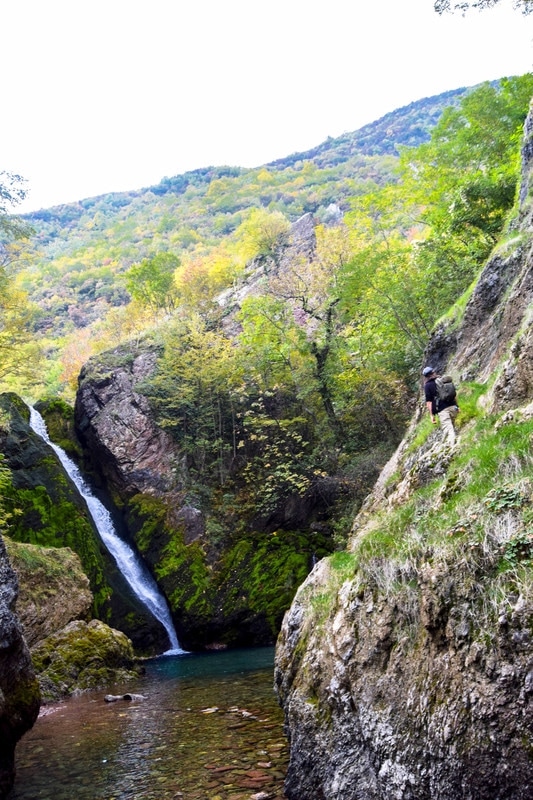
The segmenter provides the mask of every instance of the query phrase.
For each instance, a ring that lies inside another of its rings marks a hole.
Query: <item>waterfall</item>
[[[54,450],[65,470],[85,502],[99,534],[104,544],[114,559],[118,568],[140,602],[162,625],[166,631],[170,642],[170,649],[164,655],[178,655],[186,652],[180,647],[166,600],[158,590],[157,584],[138,554],[117,535],[110,513],[105,507],[93,494],[83,478],[77,466],[62,449],[50,440],[44,419],[34,408],[30,406],[30,428]]]

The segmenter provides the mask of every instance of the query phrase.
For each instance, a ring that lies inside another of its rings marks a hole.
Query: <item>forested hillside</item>
[[[344,545],[354,515],[404,431],[416,403],[423,350],[439,318],[468,290],[503,231],[516,202],[522,129],[533,91],[532,74],[410,106],[362,133],[359,140],[375,151],[367,155],[355,135],[342,137],[291,163],[251,170],[220,168],[195,171],[134,194],[109,195],[33,215],[34,234],[28,239],[20,226],[6,230],[6,258],[19,272],[4,269],[3,385],[33,398],[64,396],[71,401],[80,380],[76,406],[76,427],[89,465],[117,502],[130,531],[160,581],[179,622],[200,645],[219,632],[229,643],[246,630],[262,641],[274,636],[293,592],[306,575],[310,561]],[[16,537],[32,537],[28,528],[19,524],[18,501],[7,470],[0,472]],[[398,142],[426,139],[415,146],[397,146],[397,155],[375,152],[383,132]]]
[[[397,179],[395,174],[400,148],[424,143],[445,107],[458,103],[468,90],[460,89],[410,104],[355,132],[325,142],[312,150],[254,169],[231,167],[208,167],[163,180],[157,185],[134,192],[109,194],[27,215],[24,219],[34,232],[18,268],[18,285],[33,303],[31,328],[45,349],[48,391],[68,391],[83,361],[92,353],[118,342],[147,325],[146,315],[133,308],[123,313],[132,296],[122,276],[129,267],[159,252],[171,253],[181,261],[180,284],[209,282],[211,292],[224,288],[242,275],[245,263],[269,243],[258,241],[258,228],[277,219],[278,225],[294,221],[304,213],[314,213],[317,222],[331,223],[350,210],[351,199]]]

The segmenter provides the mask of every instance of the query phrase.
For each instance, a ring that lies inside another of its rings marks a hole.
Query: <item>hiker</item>
[[[423,369],[424,383],[424,389],[426,404],[431,417],[432,423],[436,424],[436,415],[438,414],[439,420],[445,434],[446,438],[450,445],[456,444],[456,435],[454,421],[458,413],[459,409],[456,402],[456,392],[452,380],[448,377],[438,378],[437,374],[432,366],[428,366]]]

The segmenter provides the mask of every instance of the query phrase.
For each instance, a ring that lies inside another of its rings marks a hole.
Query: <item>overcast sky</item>
[[[252,167],[317,145],[329,137],[352,131],[414,100],[483,81],[533,70],[533,16],[523,17],[513,9],[510,0],[486,12],[438,17],[430,0],[151,0],[4,0],[0,14],[0,67],[2,78],[2,119],[0,127],[0,169],[20,173],[28,180],[29,197],[17,211],[41,208],[109,192],[143,188],[167,177],[200,167],[225,164]]]

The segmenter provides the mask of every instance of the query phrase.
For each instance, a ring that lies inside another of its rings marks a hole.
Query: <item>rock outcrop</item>
[[[17,617],[29,648],[39,684],[43,702],[49,702],[90,689],[105,687],[114,683],[122,683],[138,676],[131,641],[122,633],[97,620],[91,620],[92,597],[87,576],[83,572],[79,557],[68,548],[44,548],[39,546],[14,542],[5,536],[5,546],[18,581],[19,590],[17,606]]]
[[[179,428],[181,412],[174,407],[161,419],[158,397],[165,391],[149,384],[158,370],[162,347],[143,343],[135,347],[128,345],[90,359],[81,371],[75,407],[76,432],[83,447],[85,463],[115,501],[128,534],[137,546],[168,601],[180,642],[187,649],[202,649],[216,642],[234,646],[274,643],[283,614],[315,556],[332,550],[332,528],[326,519],[342,489],[334,479],[316,479],[307,493],[288,488],[281,477],[272,491],[266,510],[259,511],[254,489],[250,489],[243,478],[247,455],[234,444],[230,448],[206,446],[204,434],[199,434],[197,447],[193,435]],[[299,220],[275,250],[251,263],[244,283],[218,296],[223,326],[228,336],[240,330],[236,314],[245,297],[263,292],[266,277],[280,272],[291,258],[310,258],[316,246],[314,219],[309,213]],[[269,398],[273,418],[284,408],[294,408],[294,418],[300,417],[295,397],[281,389],[278,396]],[[235,439],[239,423],[232,413],[223,424]],[[177,430],[172,437],[163,426],[170,419]],[[257,386],[250,388],[250,405],[257,400]],[[147,399],[151,390],[153,403]],[[249,450],[259,450],[256,443]]]
[[[136,351],[118,350],[90,360],[81,372],[76,404],[77,429],[86,455],[120,509],[124,525],[152,572],[169,604],[180,643],[187,650],[200,650],[218,641],[230,646],[268,645],[274,643],[284,613],[298,585],[307,576],[314,553],[323,554],[331,550],[331,541],[318,525],[304,537],[298,531],[310,525],[310,519],[331,501],[333,493],[325,484],[322,492],[306,498],[286,497],[270,515],[268,534],[256,518],[256,507],[234,496],[230,528],[227,532],[213,513],[198,508],[189,501],[184,487],[194,481],[187,473],[187,455],[158,424],[155,413],[141,390],[156,368],[157,350],[140,348]],[[204,496],[211,492],[220,509],[220,484],[210,485],[202,486]]]
[[[155,370],[157,354],[156,349],[141,349],[136,352],[121,350],[91,360],[81,371],[75,409],[77,430],[93,461],[98,465],[108,487],[115,496],[130,496],[136,493],[156,494],[165,493],[175,487],[175,470],[178,465],[178,455],[169,435],[156,425],[147,400],[137,388],[140,383],[150,377]]]
[[[17,575],[19,587],[19,594],[17,606],[17,616],[23,628],[25,640],[30,648],[50,635],[57,632],[74,620],[89,619],[93,599],[88,579],[82,569],[79,557],[69,548],[45,548],[34,545],[15,542],[6,537],[5,542],[11,563]]]
[[[434,568],[429,564],[411,565],[410,581],[417,589],[383,593],[376,582],[347,577],[340,589],[326,559],[317,566],[298,594],[284,622],[277,650],[276,682],[285,709],[291,747],[291,760],[285,789],[289,800],[448,800],[491,798],[526,800],[533,795],[533,773],[529,745],[533,732],[533,666],[531,656],[531,606],[520,597],[501,615],[495,637],[490,626],[474,633],[473,610],[479,608],[479,596],[485,571],[491,572],[497,560],[497,548],[490,554],[486,552],[481,564],[467,558],[459,565],[451,563]],[[335,609],[323,620],[317,611],[325,592],[336,591]],[[388,569],[385,561],[375,569]],[[391,576],[401,584],[401,576]]]
[[[137,677],[139,672],[135,665],[132,643],[122,632],[111,628],[98,620],[85,621],[76,620],[37,644],[32,650],[32,659],[38,674],[44,701],[54,701],[68,695],[77,694],[84,691],[109,687],[116,683],[122,683]]]
[[[9,562],[4,543],[0,536],[0,798],[5,798],[12,785],[14,778],[14,755],[16,744],[24,733],[31,728],[39,712],[40,702],[39,685],[36,678],[27,646],[24,640],[20,624],[15,614],[15,608],[18,591],[16,576]]]
[[[512,241],[500,246],[487,264],[463,314],[437,330],[428,347],[427,361],[460,376],[472,409],[462,422],[460,447],[450,450],[432,430],[420,446],[421,413],[415,417],[406,437],[355,521],[348,551],[320,562],[300,589],[283,623],[276,654],[276,684],[285,713],[292,754],[285,789],[291,800],[529,800],[533,795],[533,590],[533,541],[530,522],[533,476],[529,454],[532,432],[533,364],[533,273],[531,193],[533,116],[526,123],[520,214],[512,229]],[[483,382],[486,386],[476,411],[469,397],[478,397]]]

